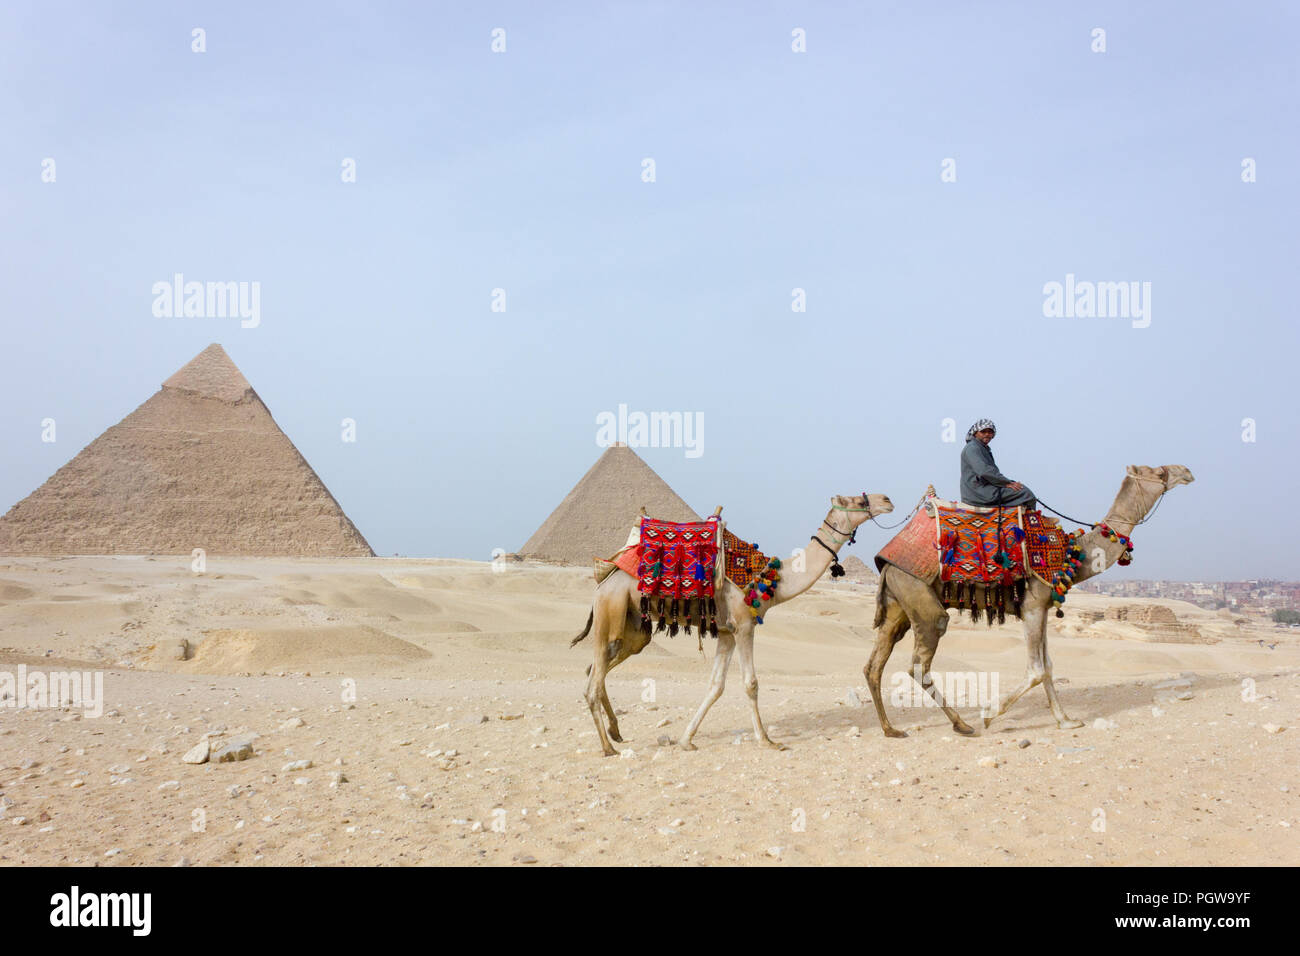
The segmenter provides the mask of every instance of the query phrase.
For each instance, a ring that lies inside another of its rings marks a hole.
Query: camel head
[[[1126,477],[1106,518],[1107,522],[1113,526],[1118,526],[1121,532],[1127,534],[1148,515],[1166,492],[1177,485],[1192,483],[1194,479],[1189,469],[1181,465],[1171,465],[1156,467],[1129,465],[1126,470]]]
[[[853,496],[836,496],[831,499],[832,508],[831,515],[837,517],[839,522],[847,522],[848,527],[856,528],[872,518],[893,512],[893,504],[887,496],[882,494],[863,494]]]
[[[1194,478],[1188,467],[1181,465],[1169,465],[1156,467],[1129,465],[1126,470],[1128,475],[1142,482],[1162,483],[1164,493],[1179,485],[1192,483]]]

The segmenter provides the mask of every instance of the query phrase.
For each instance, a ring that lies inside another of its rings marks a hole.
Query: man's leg
[[[1028,510],[1034,510],[1038,504],[1033,491],[1026,486],[1022,486],[1021,490],[1015,491],[1005,488],[1001,489],[1001,506],[1008,507],[1024,506]]]

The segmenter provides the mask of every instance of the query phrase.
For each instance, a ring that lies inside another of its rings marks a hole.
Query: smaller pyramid
[[[163,383],[162,388],[123,420],[108,429],[0,519],[0,554],[189,554],[198,547],[213,555],[373,556],[373,551],[301,454],[278,426],[252,387],[219,344],[212,344]]]
[[[621,443],[606,450],[519,551],[523,556],[579,565],[589,565],[595,557],[608,557],[623,547],[642,507],[654,518],[671,521],[698,521],[702,519],[633,451]]]

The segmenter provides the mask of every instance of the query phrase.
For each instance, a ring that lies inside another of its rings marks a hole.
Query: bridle
[[[838,561],[838,549],[846,544],[851,545],[856,542],[856,527],[846,532],[832,525],[828,517],[821,524],[839,537],[834,548],[822,541],[819,534],[812,535],[810,540],[817,543],[832,556],[831,573],[833,579],[844,575],[845,571]],[[869,519],[874,518],[873,510],[870,506],[860,509],[841,506],[832,504],[832,510],[856,513],[868,513]],[[869,496],[864,492],[862,496],[869,503]]]

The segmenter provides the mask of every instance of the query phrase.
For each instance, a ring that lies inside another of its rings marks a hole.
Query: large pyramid
[[[631,449],[622,444],[609,447],[519,551],[522,555],[580,565],[590,564],[593,558],[609,556],[624,546],[641,507],[645,507],[650,516],[671,521],[700,521],[700,517]]]
[[[0,553],[45,554],[188,554],[198,547],[212,554],[242,555],[373,556],[374,552],[300,453],[273,420],[272,415],[220,345],[212,344],[162,384],[161,389],[118,424],[108,429],[0,520]]]

